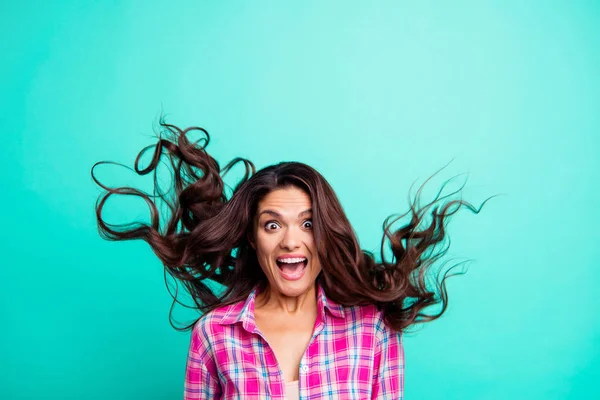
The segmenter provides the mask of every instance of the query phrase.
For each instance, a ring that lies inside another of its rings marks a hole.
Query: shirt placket
[[[309,396],[309,377],[311,373],[309,365],[309,361],[318,350],[313,351],[313,347],[318,346],[317,343],[318,337],[321,333],[324,327],[324,315],[322,315],[319,308],[317,318],[311,339],[301,359],[299,370],[299,397],[304,398]]]
[[[285,400],[285,385],[284,383],[283,372],[277,360],[274,352],[266,339],[255,325],[253,331],[253,333],[259,336],[263,342],[265,350],[264,355],[265,359],[269,378],[275,375],[276,379],[275,385],[271,385],[271,379],[269,379],[269,385],[270,396],[275,399]]]

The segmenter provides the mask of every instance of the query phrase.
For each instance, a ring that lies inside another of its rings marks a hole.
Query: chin
[[[295,296],[300,295],[304,293],[310,289],[314,284],[314,280],[313,282],[307,283],[296,283],[292,285],[285,283],[282,288],[283,294],[285,294],[291,296]]]
[[[295,281],[288,281],[283,278],[279,277],[276,287],[278,287],[280,293],[288,297],[296,297],[305,293],[311,289],[315,285],[316,279],[308,279],[308,277],[303,277],[302,279]]]

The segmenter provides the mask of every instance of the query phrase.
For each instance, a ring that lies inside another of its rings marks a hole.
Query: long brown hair
[[[361,249],[355,233],[334,191],[322,175],[313,168],[300,162],[282,162],[257,171],[248,159],[236,158],[223,167],[206,152],[210,137],[207,131],[199,126],[182,129],[160,120],[161,131],[157,144],[146,147],[137,156],[133,169],[140,175],[154,173],[154,193],[150,194],[131,187],[112,188],[101,184],[94,174],[94,167],[111,162],[98,162],[91,168],[92,179],[105,191],[96,202],[96,215],[100,235],[109,241],[140,239],[146,241],[163,264],[167,273],[185,286],[198,310],[205,313],[225,304],[231,304],[245,299],[256,285],[266,288],[267,280],[258,263],[256,255],[248,240],[258,203],[265,195],[277,188],[294,186],[306,192],[312,200],[314,234],[322,269],[317,279],[332,300],[346,306],[374,304],[383,311],[386,323],[399,332],[416,323],[428,322],[440,317],[447,308],[448,300],[445,282],[459,263],[437,275],[432,288],[430,282],[433,272],[433,265],[447,252],[449,243],[445,230],[447,219],[463,207],[477,214],[489,198],[478,208],[463,200],[447,200],[461,190],[442,196],[444,186],[432,201],[420,207],[419,202],[424,183],[409,202],[409,209],[405,214],[387,217],[383,225],[384,233],[381,243],[381,262],[376,262],[373,253]],[[145,200],[151,211],[151,220],[149,224],[139,222],[122,225],[108,224],[102,217],[103,206],[112,195],[136,196]],[[238,163],[244,163],[245,173],[228,200],[223,176]],[[159,189],[157,167],[165,154],[171,168],[173,184],[167,192]],[[142,156],[150,149],[155,149],[148,167],[140,168]],[[160,201],[170,209],[166,219],[161,217],[158,206]],[[195,323],[179,327],[172,323],[172,307],[168,317],[176,330],[189,330]],[[200,132],[203,138],[192,143],[187,134]],[[427,314],[424,309],[441,303],[440,311]],[[395,230],[391,227],[407,216],[411,220]],[[208,284],[212,280],[224,286],[220,293]],[[391,249],[392,261],[386,261],[384,255],[386,244]],[[173,295],[173,306],[177,301],[177,294]],[[430,216],[431,222],[421,226]]]

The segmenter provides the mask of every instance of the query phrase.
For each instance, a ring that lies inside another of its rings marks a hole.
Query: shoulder
[[[342,306],[343,318],[330,318],[331,323],[337,332],[341,328],[349,335],[367,335],[373,339],[381,337],[382,332],[385,328],[383,317],[383,313],[373,304],[364,305]]]
[[[231,319],[237,317],[243,304],[243,301],[232,304],[220,306],[202,315],[197,321],[194,326],[194,332],[216,333],[222,330],[225,325],[231,323]]]
[[[226,322],[239,306],[239,303],[221,306],[202,315],[195,323],[192,330],[192,345],[199,350],[203,348],[210,352],[213,350],[215,345],[218,341],[226,332]]]
[[[344,307],[345,322],[348,327],[352,326],[359,327],[361,331],[371,333],[379,341],[384,340],[384,337],[396,335],[401,336],[402,333],[391,328],[385,321],[385,317],[383,311],[373,304],[364,305],[348,306]]]
[[[383,321],[383,312],[377,308],[377,306],[373,304],[369,304],[367,305],[363,305],[347,306],[343,307],[344,314],[345,320],[349,323],[355,323],[363,325],[367,325],[371,326],[375,329],[379,329],[381,324]]]

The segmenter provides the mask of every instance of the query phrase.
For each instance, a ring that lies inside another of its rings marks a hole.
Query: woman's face
[[[267,277],[272,291],[277,292],[284,296],[295,297],[307,292],[312,286],[321,269],[313,234],[312,225],[311,199],[305,192],[295,187],[289,187],[275,190],[268,194],[259,202],[254,220],[254,239],[252,245],[256,251],[259,264]]]

